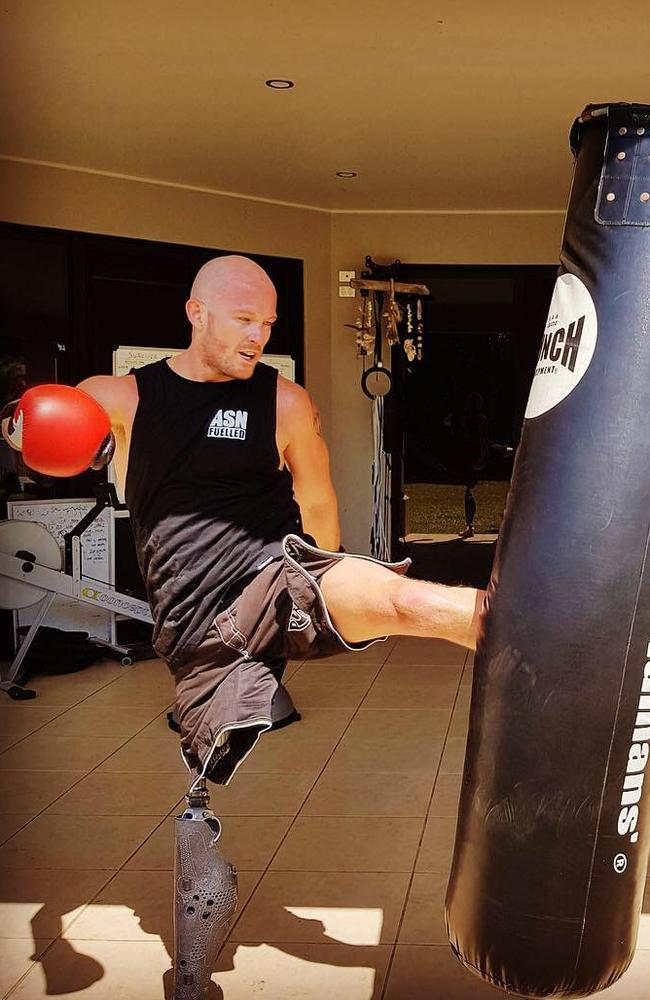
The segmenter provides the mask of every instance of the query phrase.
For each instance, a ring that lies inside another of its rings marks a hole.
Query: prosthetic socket
[[[174,1000],[199,1000],[206,995],[218,951],[226,935],[237,905],[237,870],[226,861],[216,846],[221,830],[219,820],[209,808],[209,797],[204,779],[197,779],[186,798],[188,806],[175,822],[175,867],[174,936],[175,940],[174,963]]]

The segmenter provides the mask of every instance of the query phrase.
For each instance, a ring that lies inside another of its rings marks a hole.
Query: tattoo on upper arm
[[[315,431],[318,436],[322,436],[322,430],[320,418],[320,414],[318,408],[312,399],[312,404],[313,426]]]

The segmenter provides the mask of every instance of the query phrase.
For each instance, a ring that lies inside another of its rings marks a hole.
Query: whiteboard
[[[261,359],[263,363],[275,368],[286,378],[295,383],[295,360],[289,355],[263,354]]]
[[[33,521],[45,526],[58,542],[63,556],[64,548],[64,537],[95,505],[95,501],[88,499],[60,500],[9,501],[7,505],[8,517],[16,520]],[[82,630],[97,638],[112,641],[113,616],[110,612],[62,595],[56,595],[43,624],[67,630]],[[106,507],[81,536],[82,548],[82,573],[93,579],[112,585],[114,580],[112,533],[112,510]],[[38,605],[14,612],[15,628],[31,624],[38,610]]]
[[[173,348],[160,348],[138,347],[120,346],[113,353],[113,375],[118,376],[127,375],[132,368],[138,368],[174,355],[181,353],[181,349]]]

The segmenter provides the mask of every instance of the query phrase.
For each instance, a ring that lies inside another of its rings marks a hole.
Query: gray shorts
[[[401,575],[407,572],[410,562],[387,563],[365,556],[328,552],[311,545],[297,535],[287,535],[283,541],[283,554],[257,573],[236,597],[218,612],[201,644],[174,671],[176,686],[176,715],[181,727],[181,746],[184,759],[194,777],[205,777],[219,784],[227,784],[264,731],[272,727],[271,705],[287,660],[325,657],[366,648],[386,637],[353,644],[347,643],[335,629],[320,591],[319,582],[324,573],[342,559],[362,559],[383,565]]]

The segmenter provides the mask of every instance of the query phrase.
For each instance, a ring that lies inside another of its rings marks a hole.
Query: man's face
[[[201,337],[201,353],[204,361],[212,369],[230,378],[249,379],[252,375],[271,334],[273,324],[277,318],[276,311],[276,294],[272,284],[264,282],[239,282],[221,290],[204,303],[207,310],[207,325]]]

